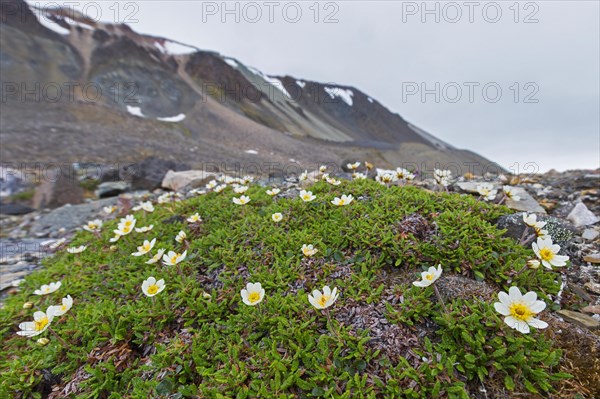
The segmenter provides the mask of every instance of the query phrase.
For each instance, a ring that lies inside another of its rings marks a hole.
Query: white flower
[[[323,294],[318,290],[313,290],[312,295],[308,294],[308,301],[317,309],[324,309],[330,307],[337,299],[339,295],[337,291],[337,287],[334,287],[332,291],[329,286],[323,286]]]
[[[154,277],[150,277],[144,281],[142,285],[142,290],[145,295],[149,297],[152,297],[163,291],[165,288],[165,284],[163,279],[157,281]]]
[[[543,266],[551,270],[553,266],[558,267],[565,266],[567,261],[569,260],[569,256],[557,255],[560,250],[560,245],[554,244],[550,238],[544,238],[538,237],[537,242],[532,243],[532,248],[536,255],[540,260]]]
[[[532,259],[527,261],[527,266],[532,269],[538,269],[541,263],[536,259]]]
[[[59,282],[53,282],[47,285],[42,285],[39,289],[34,291],[34,294],[39,295],[46,295],[54,292],[58,290],[62,284],[59,280]]]
[[[134,228],[136,223],[136,219],[131,215],[127,215],[126,217],[121,219],[119,224],[117,225],[118,229],[113,231],[115,234],[120,236],[124,235],[128,235]]]
[[[240,205],[244,205],[250,202],[250,197],[243,195],[238,198],[233,198],[233,202],[236,204]]]
[[[241,180],[241,184],[243,184],[245,185],[253,182],[254,181],[254,177],[249,175],[244,175]]]
[[[190,223],[195,223],[202,222],[202,220],[198,213],[196,213],[187,218],[187,221]]]
[[[90,221],[88,221],[86,225],[83,226],[83,229],[90,232],[96,232],[100,231],[103,224],[101,220],[97,219]]]
[[[542,229],[546,224],[546,222],[539,221],[538,223],[536,214],[532,214],[528,215],[527,213],[523,213],[523,220],[525,224],[535,229]]]
[[[208,183],[207,183],[205,187],[208,189],[212,189],[216,187],[218,183],[217,182],[216,180],[212,180]]]
[[[187,236],[185,232],[184,231],[180,231],[175,238],[176,242],[181,243],[183,243],[187,238]]]
[[[332,204],[338,206],[344,206],[350,204],[353,200],[354,199],[352,195],[342,195],[341,198],[335,197],[334,200],[331,201]]]
[[[54,317],[51,307],[45,312],[37,311],[33,314],[34,322],[24,322],[19,324],[20,331],[17,332],[17,334],[22,336],[31,337],[36,336],[44,332],[50,325]]]
[[[362,163],[358,162],[354,162],[356,163],[349,163],[346,165],[348,169],[352,170],[356,170],[360,165]]]
[[[442,268],[440,263],[437,268],[437,270],[434,266],[430,266],[427,272],[422,272],[421,275],[422,280],[413,282],[413,285],[420,287],[426,287],[434,283],[442,275]]]
[[[326,169],[327,171],[327,166],[325,165],[321,165],[319,168],[319,172],[321,173],[325,173]]]
[[[406,169],[400,167],[396,169],[396,178],[400,180],[413,180],[415,176],[415,175]]]
[[[142,202],[140,205],[141,209],[142,209],[145,211],[150,213],[154,211],[154,207],[152,203],[149,201],[145,201],[147,202]]]
[[[378,170],[378,172],[375,178],[375,180],[379,183],[383,185],[387,185],[392,183],[396,181],[397,179],[396,174],[388,171],[382,171]]]
[[[155,244],[156,240],[156,238],[155,238],[151,241],[145,240],[142,245],[137,247],[137,252],[131,254],[134,256],[138,257],[146,254],[151,251]]]
[[[308,171],[305,170],[304,172],[300,174],[298,179],[300,180],[298,181],[304,181],[308,179]]]
[[[266,193],[270,196],[274,196],[280,193],[280,189],[278,188],[273,188],[271,189],[266,191]]]
[[[159,249],[156,255],[155,255],[145,263],[148,264],[153,264],[157,262],[163,257],[165,250],[166,249],[162,248],[160,249]]]
[[[310,191],[301,190],[299,194],[300,198],[305,202],[309,202],[315,199],[317,197]]]
[[[489,201],[494,200],[497,194],[497,191],[491,183],[482,183],[476,186],[476,188],[479,194],[483,197],[485,201]]]
[[[337,186],[341,184],[341,181],[333,178],[329,178],[329,177],[326,179],[327,183],[328,183],[332,185]]]
[[[516,195],[515,191],[516,191],[514,187],[508,186],[504,185],[506,186],[503,186],[503,191],[505,195],[509,198],[514,201],[520,201],[520,196]]]
[[[150,226],[145,226],[138,228],[136,226],[135,230],[136,232],[141,233],[147,232],[153,229],[153,225],[148,225]]]
[[[367,175],[363,173],[360,173],[356,172],[352,174],[352,178],[356,180],[363,180],[367,178]]]
[[[314,248],[315,247],[311,244],[308,245],[304,243],[301,249],[305,257],[310,257],[314,255],[318,252],[318,249]]]
[[[62,305],[57,305],[48,307],[48,312],[53,314],[53,316],[61,316],[68,312],[72,307],[73,303],[73,299],[70,295],[66,295],[68,296],[62,299]]]
[[[449,181],[451,178],[451,171],[449,170],[443,170],[435,169],[434,172],[434,179],[436,183],[441,185],[445,187],[449,185]]]
[[[187,254],[187,250],[180,254],[173,251],[169,251],[167,255],[163,255],[162,259],[164,264],[167,265],[171,266],[176,265],[184,260],[185,260]]]
[[[71,247],[67,248],[67,252],[73,254],[77,254],[82,252],[86,250],[87,246],[83,245],[81,245],[77,247]]]
[[[241,290],[241,296],[244,304],[251,306],[254,306],[260,303],[263,299],[266,291],[262,288],[261,283],[247,283],[246,288]]]
[[[217,193],[219,193],[225,189],[226,187],[227,189],[227,185],[223,184],[221,185],[219,185],[215,187],[213,191]]]
[[[537,300],[537,294],[531,291],[523,295],[517,287],[512,286],[507,293],[501,291],[498,295],[500,302],[493,303],[495,310],[502,315],[505,316],[504,321],[508,326],[525,334],[530,332],[530,327],[541,329],[548,327],[547,323],[534,317],[539,313],[544,310],[546,306],[545,302]]]
[[[118,230],[113,231],[115,232],[115,236],[109,239],[109,242],[113,243],[118,241],[122,235],[123,234],[118,234],[116,233]]]
[[[283,217],[282,213],[276,213],[272,214],[272,220],[275,222],[280,222],[283,218]]]
[[[249,187],[248,186],[244,186],[240,185],[235,187],[234,188],[234,192],[238,194],[243,194],[247,191]]]
[[[117,207],[115,206],[107,206],[103,208],[103,211],[107,214],[111,214],[117,210]]]

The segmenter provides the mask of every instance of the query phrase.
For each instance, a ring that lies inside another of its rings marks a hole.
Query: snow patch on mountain
[[[185,119],[186,117],[186,115],[182,113],[180,114],[175,116],[169,117],[158,117],[157,120],[165,122],[179,122]]]
[[[145,118],[144,114],[142,112],[140,107],[136,107],[128,105],[127,106],[127,110],[129,114],[133,115],[138,117]]]
[[[259,70],[253,67],[249,67],[248,69],[255,74],[259,76],[268,83],[280,90],[285,96],[291,99],[292,98],[290,94],[288,93],[283,84],[279,79],[269,76],[265,74]]]
[[[306,85],[306,83],[302,81],[298,80],[297,79],[296,83],[299,87],[304,88]]]
[[[45,27],[59,34],[64,35],[69,34],[71,31],[61,26],[55,22],[50,20],[49,18],[43,15],[42,14],[39,18],[39,22]]]
[[[224,58],[224,61],[229,65],[234,68],[237,68],[239,65],[236,61],[230,58]]]
[[[349,89],[344,89],[337,87],[325,87],[324,89],[330,96],[333,100],[336,97],[340,97],[347,105],[352,106],[353,102],[352,97],[354,93]]]

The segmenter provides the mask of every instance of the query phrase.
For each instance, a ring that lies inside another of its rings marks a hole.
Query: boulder
[[[532,212],[545,214],[546,210],[524,189],[521,187],[513,187],[515,194],[520,197],[520,201],[515,201],[509,198],[506,199],[505,205],[510,208],[514,210],[526,212]]]
[[[600,219],[589,210],[584,203],[580,202],[575,205],[572,211],[568,214],[567,219],[571,221],[576,227],[580,227],[590,225],[598,222]]]
[[[165,175],[160,186],[163,188],[175,191],[183,191],[199,187],[204,185],[209,181],[216,178],[218,174],[216,173],[199,170],[189,170],[176,172],[170,169]]]
[[[99,184],[95,191],[95,195],[99,198],[105,198],[114,197],[129,190],[129,183],[121,181],[117,181],[115,182],[106,182]]]
[[[537,220],[547,222],[547,225],[544,227],[552,238],[553,242],[561,246],[561,249],[565,247],[572,238],[576,230],[569,222],[564,220],[545,215],[537,214]],[[523,221],[523,213],[517,213],[509,215],[501,216],[497,222],[497,227],[500,229],[507,229],[505,235],[516,240],[520,239],[526,226]],[[530,234],[533,234],[533,230],[530,228]]]
[[[81,204],[84,200],[84,189],[80,186],[77,178],[74,174],[69,172],[63,173],[61,169],[57,169],[53,172],[47,174],[41,184],[37,186],[33,198],[33,205],[34,209],[55,208],[68,204]]]
[[[176,171],[189,170],[188,164],[178,163],[174,161],[160,159],[155,157],[149,157],[137,163],[121,166],[119,174],[122,180],[129,182],[134,190],[146,190],[151,191],[160,187],[166,173],[170,170]]]
[[[34,209],[25,205],[23,205],[15,203],[11,203],[3,204],[5,203],[0,203],[0,214],[11,215],[23,215],[34,211]]]
[[[568,322],[576,324],[587,329],[594,330],[600,327],[600,322],[592,317],[581,313],[564,309],[560,309],[562,310],[557,311],[557,314],[564,318]]]

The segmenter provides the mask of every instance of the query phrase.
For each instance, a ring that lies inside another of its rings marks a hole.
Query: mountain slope
[[[338,164],[346,160],[368,159],[382,166],[426,163],[425,168],[431,169],[437,164],[474,162],[484,166],[491,162],[475,154],[459,150],[408,123],[372,98],[353,87],[307,81],[289,76],[269,76],[234,59],[159,37],[138,34],[127,26],[102,23],[74,13],[59,9],[32,10],[21,0],[3,0],[0,28],[0,53],[3,112],[0,120],[3,145],[0,154],[4,162],[31,160],[62,162],[102,161],[127,162],[148,155],[197,162],[288,162],[292,159],[303,164],[326,162]]]

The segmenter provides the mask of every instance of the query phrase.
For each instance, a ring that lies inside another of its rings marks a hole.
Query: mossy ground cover
[[[82,230],[69,245],[88,245],[87,250],[77,256],[62,250],[46,260],[44,268],[28,277],[0,313],[0,397],[144,398],[149,397],[265,398],[478,397],[482,387],[505,397],[551,393],[565,374],[560,372],[561,351],[537,329],[527,336],[507,327],[493,307],[496,292],[516,284],[523,292],[532,290],[545,300],[559,291],[558,274],[544,270],[521,270],[534,253],[501,234],[494,224],[498,217],[511,211],[504,207],[489,205],[468,196],[430,192],[412,186],[388,188],[369,180],[343,183],[335,187],[320,181],[310,188],[318,199],[306,203],[297,198],[269,197],[264,187],[251,186],[247,193],[252,201],[244,206],[232,204],[232,189],[156,206],[154,213],[136,212],[137,226],[155,225],[150,232],[129,234],[114,244],[109,243],[118,220],[107,221],[99,236]],[[19,322],[30,320],[33,311],[21,308],[29,300],[42,310],[69,294],[76,300],[71,312],[52,321],[52,330],[68,344],[45,332],[51,343],[40,347],[34,340],[15,335]],[[187,251],[187,259],[175,267],[145,263],[151,256],[131,257],[143,240],[157,238],[155,249]],[[439,263],[445,272],[439,281],[446,312],[430,287],[420,288],[412,285],[422,271]],[[308,303],[307,294],[326,285],[338,287],[342,295],[332,307],[320,312]],[[249,282],[261,282],[266,291],[265,299],[256,307],[243,305],[239,292]],[[143,295],[141,285],[148,276],[165,279],[167,289],[151,299]],[[47,296],[34,296],[33,290],[52,281],[62,281],[61,289]],[[349,206],[335,207],[329,202],[340,194],[351,194],[356,198]],[[312,244],[320,251],[311,258],[303,257],[301,244]],[[203,223],[191,225],[185,219],[198,211]],[[187,232],[188,243],[175,243],[179,230]],[[270,215],[283,212],[284,220],[275,224]]]

